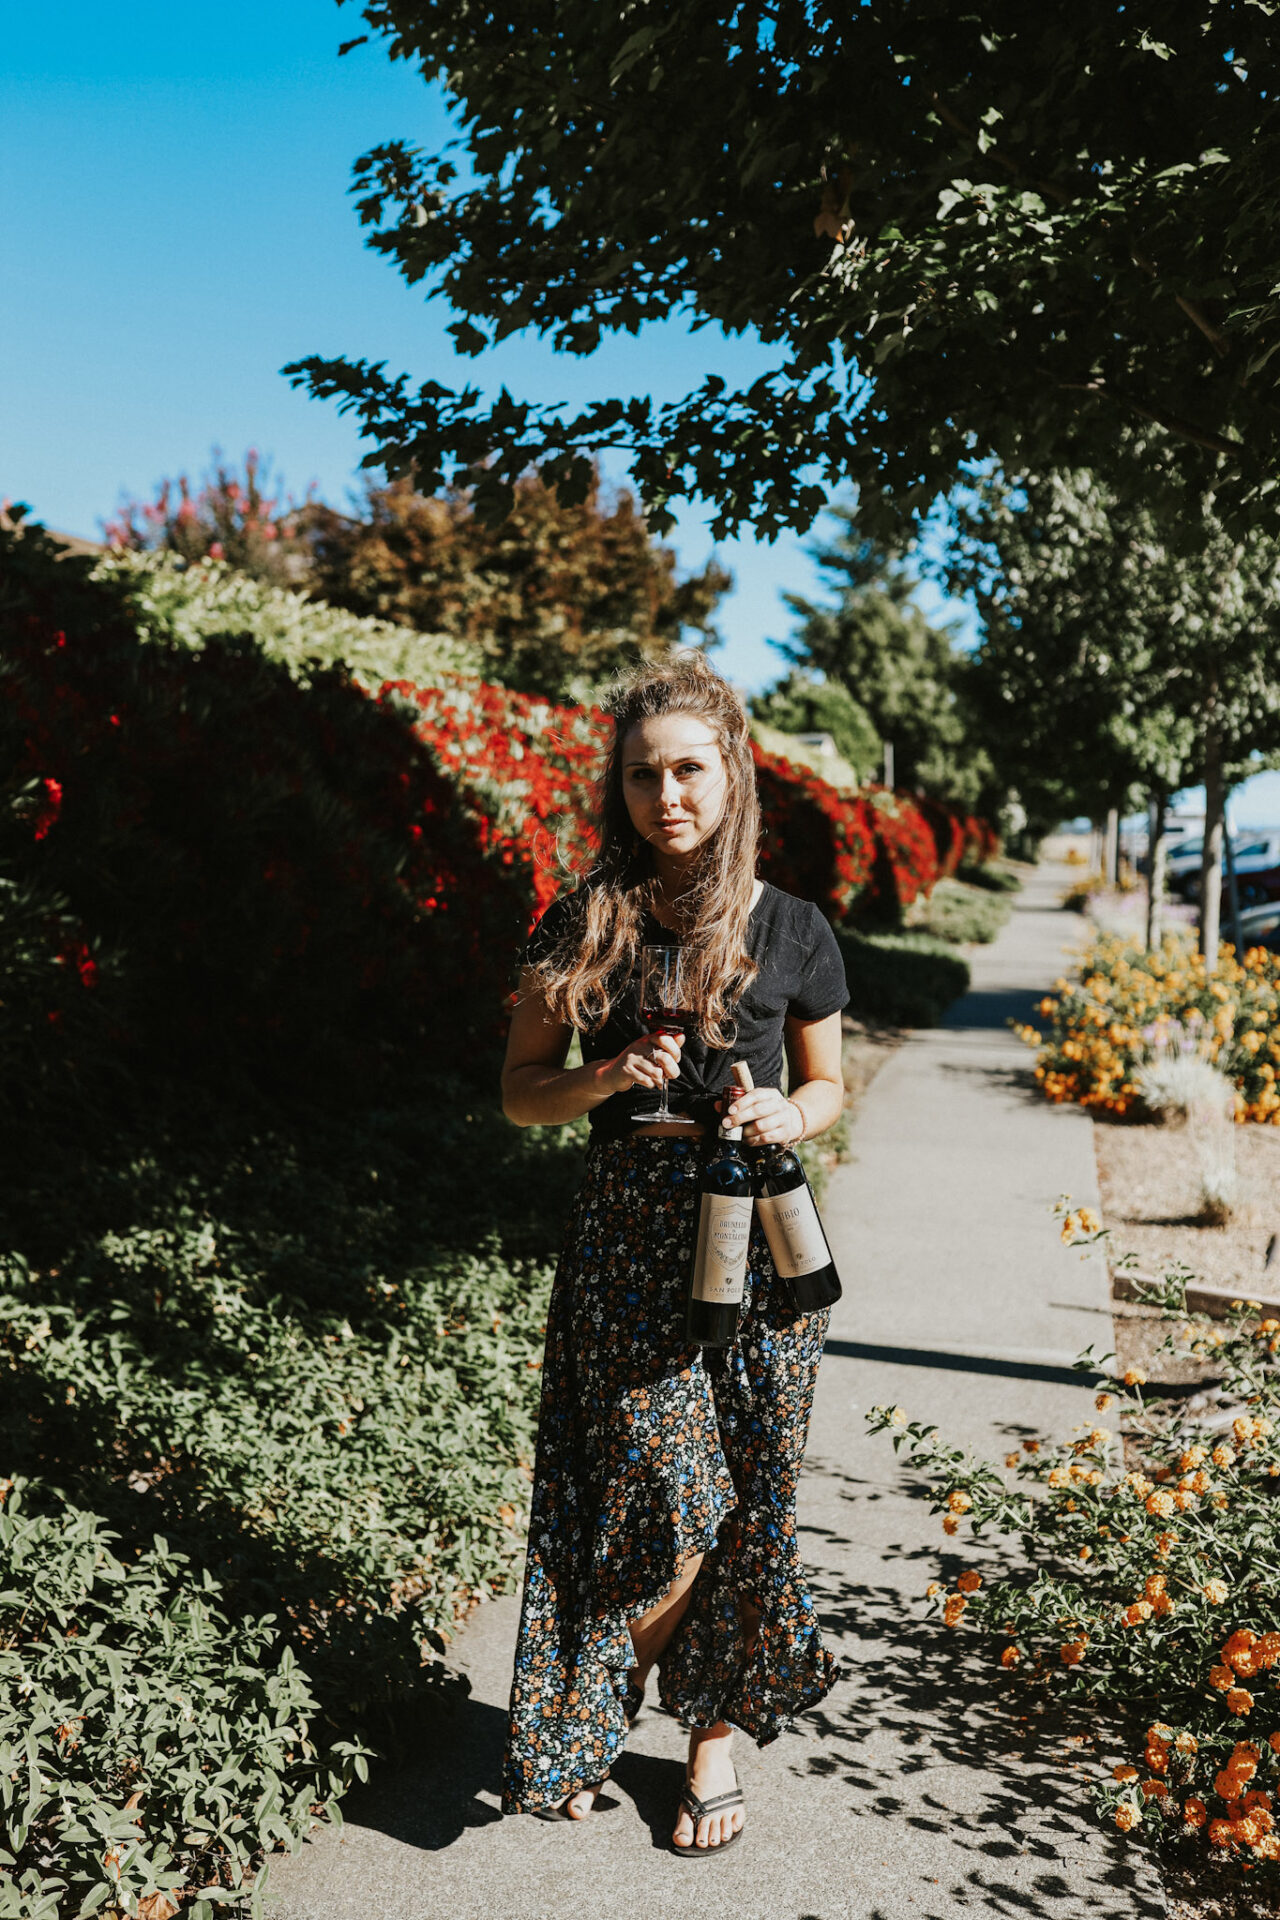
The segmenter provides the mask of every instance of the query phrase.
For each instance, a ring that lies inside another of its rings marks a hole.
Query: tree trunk
[[[1243,956],[1244,949],[1240,915],[1240,904],[1229,819],[1226,804],[1228,796],[1224,796],[1224,842],[1228,904],[1231,927],[1231,937],[1237,959]]]
[[[1149,804],[1148,875],[1148,895],[1146,925],[1146,945],[1149,951],[1159,948],[1163,936],[1162,915],[1166,885],[1166,865],[1167,843],[1165,832],[1166,794],[1161,787],[1153,791]]]
[[[1216,713],[1216,688],[1210,698],[1210,716],[1205,735],[1204,756],[1205,812],[1199,931],[1200,946],[1209,973],[1217,969],[1220,932],[1220,908],[1223,874],[1223,823],[1225,807],[1225,793],[1223,781],[1221,736]]]
[[[1113,807],[1107,810],[1104,843],[1104,877],[1108,885],[1113,887],[1117,885],[1119,877],[1119,814],[1117,808]]]

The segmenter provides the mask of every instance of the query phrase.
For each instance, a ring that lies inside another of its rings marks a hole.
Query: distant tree
[[[988,724],[992,751],[1034,814],[1104,811],[1202,780],[1207,791],[1201,934],[1205,954],[1217,955],[1223,810],[1230,785],[1280,750],[1280,549],[1260,530],[1240,535],[1222,524],[1210,495],[1179,524],[1176,543],[1150,508],[1086,470],[1030,475],[1015,486],[993,479],[960,511],[951,584],[974,591],[986,632],[973,665],[972,687]],[[1133,446],[1135,461],[1159,460],[1150,445]]]
[[[790,640],[772,643],[794,666],[842,687],[865,716],[879,741],[892,743],[895,785],[922,790],[940,799],[973,806],[989,784],[990,766],[970,742],[961,694],[966,664],[950,629],[932,626],[912,598],[917,582],[898,555],[858,530],[856,509],[840,508],[836,536],[813,553],[835,596],[825,605],[790,594],[785,599],[800,623]]]
[[[348,517],[316,503],[305,514],[310,590],[334,606],[471,643],[480,649],[490,678],[516,689],[552,695],[574,692],[624,667],[663,657],[691,634],[706,646],[718,642],[711,616],[732,578],[712,560],[699,572],[678,579],[674,552],[653,539],[630,492],[608,493],[598,482],[581,504],[566,505],[536,476],[525,476],[516,487],[511,516],[495,526],[479,516],[467,494],[424,499],[406,481],[368,489],[360,513]]]
[[[1220,485],[1224,521],[1277,520],[1273,475],[1280,455],[1279,125],[1280,45],[1272,0],[1077,0],[1067,9],[1011,0],[866,0],[844,7],[793,0],[726,6],[719,0],[530,0],[505,8],[480,0],[362,0],[368,27],[448,96],[457,133],[438,154],[391,140],[357,165],[357,208],[375,249],[454,308],[453,339],[467,356],[527,330],[577,356],[673,313],[706,327],[708,375],[693,392],[660,406],[638,392],[565,408],[433,379],[416,388],[377,363],[310,358],[289,371],[358,415],[378,459],[432,491],[475,479],[498,512],[522,470],[541,464],[582,498],[600,448],[627,452],[645,502],[659,515],[681,493],[715,502],[722,526],[808,524],[837,484],[856,483],[868,516],[882,499],[899,515],[920,516],[974,459],[1014,470],[1070,464],[1107,472],[1125,422],[1147,419],[1180,454],[1179,477],[1193,492]],[[714,369],[716,328],[754,332],[776,356],[768,373],[735,392]]]
[[[244,457],[243,472],[234,469],[215,449],[212,466],[194,489],[186,475],[160,481],[153,500],[124,499],[114,518],[101,523],[109,546],[132,551],[169,551],[191,564],[207,559],[224,560],[238,570],[275,585],[302,585],[309,566],[308,550],[301,536],[301,518],[313,496],[300,504],[285,497],[255,448]]]
[[[783,680],[751,700],[751,711],[756,718],[785,733],[825,732],[830,735],[840,756],[853,768],[862,782],[880,777],[883,745],[868,714],[841,681],[822,679],[794,670]]]

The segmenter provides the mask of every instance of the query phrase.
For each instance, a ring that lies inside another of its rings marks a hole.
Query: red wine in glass
[[[641,958],[640,1000],[641,1018],[648,1033],[673,1036],[690,1034],[696,1026],[696,1014],[682,1006],[682,954],[679,946],[644,946]],[[650,1124],[656,1122],[678,1126],[695,1126],[697,1122],[671,1111],[668,1098],[668,1084],[664,1079],[657,1108],[636,1111],[632,1116],[635,1123]]]

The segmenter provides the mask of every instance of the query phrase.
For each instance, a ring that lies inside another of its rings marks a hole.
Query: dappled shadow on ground
[[[1064,1910],[1142,1916],[1163,1914],[1165,1907],[1114,1837],[1096,1829],[1087,1788],[1098,1767],[1097,1723],[1040,1702],[999,1671],[992,1646],[969,1646],[920,1610],[892,1581],[894,1568],[923,1560],[953,1580],[965,1557],[931,1547],[889,1547],[883,1555],[884,1582],[851,1582],[834,1568],[849,1541],[829,1530],[805,1529],[820,1616],[853,1684],[842,1686],[807,1719],[805,1751],[792,1750],[792,1769],[801,1777],[838,1777],[852,1793],[852,1811],[858,1820],[882,1820],[945,1840],[952,1873],[926,1877],[913,1902],[921,1913],[941,1919],[960,1911],[1059,1920]],[[882,1499],[925,1490],[909,1472],[872,1494],[863,1480],[837,1472],[850,1506],[850,1536],[860,1531],[856,1509],[872,1496]]]

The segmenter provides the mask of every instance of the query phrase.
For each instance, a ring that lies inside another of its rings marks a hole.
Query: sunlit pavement
[[[998,1458],[1021,1438],[1091,1417],[1092,1396],[1068,1371],[1079,1350],[1111,1347],[1105,1267],[1060,1244],[1050,1212],[1059,1194],[1097,1204],[1090,1121],[1077,1109],[1047,1107],[1030,1083],[1031,1057],[1004,1022],[1027,1017],[1085,935],[1084,922],[1058,908],[1072,870],[1052,867],[1036,873],[995,948],[975,952],[973,988],[940,1030],[911,1036],[874,1082],[853,1127],[852,1161],[835,1176],[824,1208],[847,1291],[835,1314],[820,1381],[800,1509],[805,1548],[826,1631],[844,1666],[838,1689],[793,1732],[762,1753],[738,1740],[749,1832],[728,1856],[691,1866],[664,1851],[682,1781],[683,1734],[664,1714],[645,1711],[596,1813],[579,1826],[499,1816],[497,1779],[518,1604],[510,1598],[479,1609],[455,1649],[471,1693],[422,1729],[417,1763],[383,1770],[347,1804],[348,1825],[274,1865],[267,1909],[273,1920],[502,1920],[684,1920],[952,1920],[959,1912],[1052,1920],[1131,1920],[1164,1912],[1157,1881],[1141,1854],[1094,1824],[1087,1785],[1098,1760],[1029,1708],[987,1646],[945,1631],[922,1603],[927,1581],[984,1561],[963,1536],[948,1542],[884,1437],[865,1437],[864,1409],[887,1401]]]

